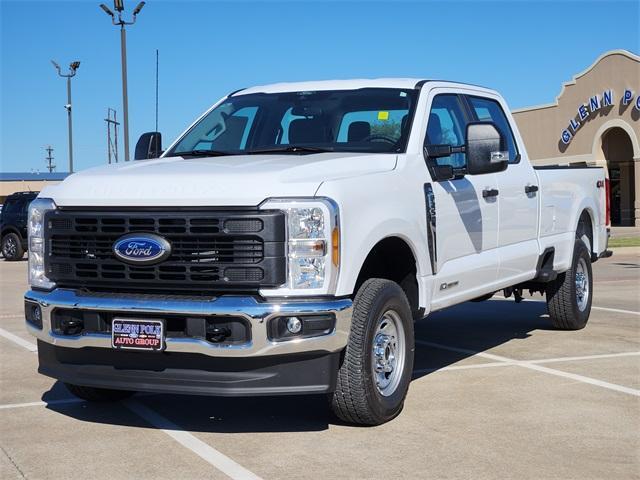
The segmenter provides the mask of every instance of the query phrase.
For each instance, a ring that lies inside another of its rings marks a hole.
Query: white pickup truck
[[[38,340],[39,372],[64,382],[75,395],[88,400],[119,399],[138,391],[217,395],[326,394],[337,417],[356,424],[381,424],[401,412],[411,379],[414,355],[414,322],[437,310],[468,301],[488,299],[499,290],[519,300],[524,289],[546,295],[551,323],[558,329],[581,329],[588,321],[592,298],[592,261],[607,255],[608,229],[607,181],[603,169],[583,167],[533,167],[505,100],[494,90],[459,83],[413,79],[379,79],[278,84],[249,88],[229,94],[204,113],[160,156],[160,134],[143,134],[136,149],[139,161],[86,170],[42,191],[29,212],[29,290],[25,296],[26,326]]]

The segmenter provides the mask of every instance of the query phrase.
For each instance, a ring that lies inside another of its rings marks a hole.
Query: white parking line
[[[482,368],[493,367],[502,367],[511,365],[510,363],[504,362],[488,362],[488,363],[465,365],[455,365],[438,368],[420,369],[413,371],[413,375],[421,375],[438,372],[447,371],[462,370]]]
[[[629,314],[633,315],[640,316],[640,312],[628,310],[611,308],[592,306],[592,309],[611,312],[618,313]]]
[[[577,361],[597,359],[603,359],[636,356],[640,356],[640,352],[621,352],[623,353],[602,354],[598,354],[582,356],[562,357],[543,359],[527,360],[522,362],[534,364]],[[431,373],[446,371],[464,370],[471,369],[498,367],[516,365],[522,361],[509,362],[505,361],[497,361],[495,362],[489,362],[478,364],[472,364],[454,365],[438,368],[420,369],[414,370],[413,374],[421,375]],[[446,346],[429,342],[417,341],[418,343],[439,348],[443,348]],[[470,349],[464,353],[471,353]],[[457,349],[455,351],[465,350],[463,349]],[[477,353],[473,356],[479,356]]]
[[[259,477],[220,452],[179,427],[167,419],[135,400],[121,402],[130,410],[153,426],[171,437],[183,446],[199,456],[224,474],[235,480],[263,480]],[[42,401],[8,404],[0,405],[0,410],[31,407],[79,403],[85,402],[78,398],[52,400],[47,402]]]
[[[531,363],[523,362],[517,365],[533,370],[557,376],[571,379],[576,381],[593,385],[624,393],[635,396],[640,397],[640,390],[620,385],[602,381],[581,375],[570,373]]]
[[[456,352],[469,354],[473,356],[476,356],[493,360],[500,362],[513,363],[517,362],[517,361],[505,357],[483,352],[479,352],[474,350],[458,347],[454,347],[433,342],[422,340],[416,340],[415,343],[420,345],[429,346],[442,349]]]
[[[605,311],[616,313],[628,314],[633,315],[640,316],[640,312],[636,311],[621,309],[612,308],[606,307],[601,307],[592,305],[592,309],[596,310]],[[494,295],[493,299],[499,300],[514,301],[513,298],[507,298],[501,295]],[[541,300],[526,298],[522,301],[529,302],[544,303],[546,300]]]
[[[71,398],[69,399],[63,399],[47,401],[41,401],[21,403],[9,404],[0,405],[0,409],[6,409],[21,408],[37,406],[42,406],[55,405],[66,404],[81,403],[85,401],[78,398]]]
[[[433,342],[418,340],[416,344],[424,345],[451,351],[469,354],[475,356],[495,360],[502,362],[506,365],[511,365],[518,366],[541,372],[574,380],[585,383],[636,396],[640,396],[640,390],[591,378],[581,375],[566,372],[539,365],[531,361],[520,361],[497,355],[483,352],[479,352],[464,348],[454,347]],[[561,361],[558,359],[549,359],[553,361]],[[602,358],[602,356],[597,357]]]
[[[532,360],[526,361],[529,363],[539,364],[540,363],[565,362],[570,361],[588,360],[595,359],[602,359],[622,357],[633,356],[640,356],[640,352],[621,352],[623,353],[600,354],[588,355],[584,356],[562,357],[552,358],[548,359]]]
[[[514,365],[600,387],[635,396],[640,396],[640,390],[554,369],[540,365],[540,363],[582,360],[640,355],[640,352],[631,352],[574,357],[557,358],[526,361],[520,361],[494,354],[420,340],[416,340],[416,344],[428,346],[471,355],[493,360],[493,362],[476,365],[455,365],[436,370],[456,370]],[[122,403],[133,412],[169,436],[226,475],[235,480],[262,480],[257,475],[243,467],[211,446],[203,442],[190,433],[183,430],[166,418],[135,400],[128,400]],[[62,399],[48,402],[42,401],[0,405],[0,409],[7,409],[83,402],[79,399]],[[37,352],[37,346],[5,330],[0,328],[1,336],[32,352]],[[419,374],[434,371],[429,369],[414,372]],[[622,313],[640,314],[640,313],[622,310]]]
[[[122,403],[137,415],[145,420],[152,425],[171,437],[183,446],[196,454],[213,466],[228,476],[233,479],[254,480],[261,480],[261,478],[237,463],[214,448],[198,439],[193,435],[179,428],[178,426],[149,408],[135,400],[128,400]]]
[[[0,329],[0,336],[1,336],[32,352],[37,352],[37,346],[33,343],[23,339],[16,335],[1,328]]]

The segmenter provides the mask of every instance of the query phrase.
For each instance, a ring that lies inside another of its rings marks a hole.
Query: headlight
[[[278,289],[261,291],[264,296],[282,296],[300,294],[331,294],[335,292],[340,261],[339,254],[339,244],[340,238],[338,209],[336,203],[329,199],[320,198],[318,199],[269,199],[259,207],[264,210],[283,210],[287,217],[287,233],[288,269],[287,284]]]
[[[28,221],[29,257],[28,264],[28,279],[31,286],[44,289],[50,289],[56,285],[48,279],[45,274],[45,248],[44,241],[45,215],[48,211],[55,210],[56,206],[52,199],[37,198],[29,205]]]

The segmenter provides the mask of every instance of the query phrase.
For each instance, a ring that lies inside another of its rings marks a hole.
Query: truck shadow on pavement
[[[226,433],[285,432],[319,431],[327,429],[330,424],[342,424],[339,420],[331,415],[325,396],[297,396],[234,398],[180,395],[140,394],[133,397],[133,401],[140,402],[174,424],[164,428],[176,428],[193,432]],[[413,377],[414,381],[436,370],[453,365],[473,355],[471,352],[482,352],[514,340],[526,340],[534,330],[551,330],[544,302],[525,302],[517,305],[514,301],[491,300],[480,303],[467,303],[438,312],[433,313],[427,318],[416,323],[416,340],[462,349],[470,352],[452,351],[438,347],[417,344]],[[49,403],[46,408],[69,417],[88,422],[135,427],[146,426],[145,422],[122,404],[59,403],[54,400],[66,399],[71,396],[60,382],[56,382],[49,391],[43,395],[42,400]]]

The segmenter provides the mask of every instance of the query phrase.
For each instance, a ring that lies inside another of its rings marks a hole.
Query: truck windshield
[[[232,96],[208,113],[187,132],[165,156],[176,155],[181,156],[269,153],[283,153],[300,154],[333,151],[376,153],[405,152],[418,92],[412,89],[378,88],[365,88],[355,90],[315,91],[276,93],[261,93]]]

